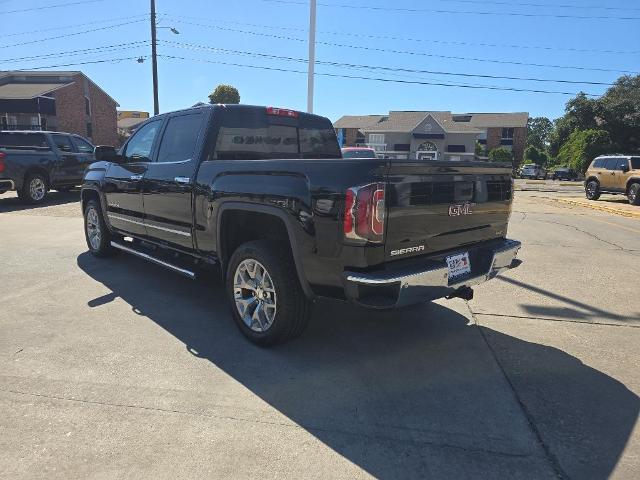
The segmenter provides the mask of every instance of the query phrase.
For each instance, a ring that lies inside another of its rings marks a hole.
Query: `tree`
[[[524,158],[532,163],[540,165],[545,165],[548,161],[548,156],[546,152],[542,149],[540,149],[530,144],[526,149]]]
[[[491,150],[488,155],[490,160],[496,162],[504,162],[511,163],[513,160],[513,156],[511,151],[503,147],[499,147]]]
[[[564,143],[559,152],[558,159],[561,163],[569,166],[577,172],[584,173],[593,159],[599,155],[610,153],[616,151],[616,145],[612,142],[610,134],[606,130],[590,129],[589,130],[575,131],[570,135],[568,140]]]
[[[535,117],[529,119],[527,123],[527,145],[532,146],[542,151],[546,150],[549,143],[550,137],[554,129],[553,123],[546,117]]]
[[[210,104],[240,104],[240,95],[237,89],[231,85],[220,84],[216,88],[209,96]]]

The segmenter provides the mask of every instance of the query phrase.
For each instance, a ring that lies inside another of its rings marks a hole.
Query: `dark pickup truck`
[[[472,298],[472,287],[515,265],[520,242],[506,239],[513,190],[510,165],[479,162],[402,161],[373,159],[343,159],[330,121],[326,118],[284,109],[234,105],[211,105],[156,116],[145,122],[119,151],[107,146],[96,147],[96,161],[86,172],[81,194],[87,243],[91,253],[101,257],[123,250],[193,278],[201,267],[217,264],[221,269],[232,315],[240,330],[253,342],[264,345],[285,341],[302,333],[308,321],[311,302],[318,296],[347,300],[369,308],[394,308],[444,297]]]
[[[19,198],[26,203],[37,204],[44,201],[50,188],[60,191],[66,191],[81,184],[84,171],[95,159],[93,154],[94,146],[85,139],[77,135],[59,132],[23,131],[0,131],[0,194],[10,190],[17,190]]]

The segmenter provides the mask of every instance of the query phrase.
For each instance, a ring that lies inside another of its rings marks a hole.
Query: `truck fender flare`
[[[228,201],[221,204],[218,210],[216,225],[216,243],[218,247],[220,264],[226,269],[225,263],[227,259],[222,256],[231,256],[221,251],[222,239],[221,224],[224,212],[228,210],[239,210],[266,214],[277,217],[283,221],[289,238],[289,242],[299,282],[305,294],[309,299],[313,299],[315,296],[304,274],[304,269],[300,260],[299,249],[294,235],[292,222],[289,216],[283,211],[276,207],[245,202],[232,201]]]
[[[102,212],[104,222],[111,233],[113,233],[113,230],[110,224],[104,196],[101,191],[98,185],[94,184],[88,185],[86,184],[81,187],[80,195],[82,214],[84,218],[84,213],[85,201],[84,199],[86,191],[90,191],[96,194],[99,200]]]

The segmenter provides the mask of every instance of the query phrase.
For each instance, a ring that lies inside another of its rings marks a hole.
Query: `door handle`
[[[143,176],[142,174],[135,174],[137,175],[132,175],[130,176],[130,180],[137,181],[142,180]]]
[[[176,183],[187,184],[190,182],[190,177],[178,176],[174,178],[174,180]]]

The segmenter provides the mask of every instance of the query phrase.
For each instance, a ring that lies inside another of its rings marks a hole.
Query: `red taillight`
[[[280,116],[294,118],[298,118],[299,114],[299,112],[292,110],[273,107],[268,107],[267,106],[266,111],[268,115]]]
[[[347,239],[374,242],[382,242],[384,234],[384,226],[386,209],[385,202],[385,185],[382,183],[376,183],[357,187],[349,188],[346,193],[345,200],[345,206],[343,224],[344,234]]]
[[[5,168],[4,157],[5,159],[6,155],[4,152],[0,152],[0,173],[3,172],[4,172]]]

